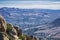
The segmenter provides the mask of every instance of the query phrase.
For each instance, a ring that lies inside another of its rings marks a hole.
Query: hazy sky
[[[38,8],[45,9],[60,9],[60,0],[7,0],[9,1],[5,0],[0,0],[0,7],[10,7],[21,8],[25,8],[30,9],[35,8],[40,9]]]
[[[60,1],[60,0],[0,0],[1,1]]]

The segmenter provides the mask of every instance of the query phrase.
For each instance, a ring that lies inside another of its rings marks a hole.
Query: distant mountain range
[[[8,23],[12,23],[12,24],[20,26],[20,27],[23,31],[23,33],[25,33],[29,35],[32,35],[40,37],[51,37],[52,35],[52,37],[56,35],[60,34],[59,29],[60,31],[60,10],[56,10],[46,9],[22,9],[16,8],[12,8],[2,7],[4,8],[0,8],[0,14],[5,17],[5,18],[7,22]],[[30,32],[31,32],[31,33],[30,34]]]

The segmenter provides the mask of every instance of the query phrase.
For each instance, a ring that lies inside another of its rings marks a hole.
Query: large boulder
[[[4,16],[3,18],[0,14],[0,40],[9,40],[9,39],[6,34],[6,28],[7,30],[6,22],[4,18]]]
[[[6,32],[7,26],[6,27],[6,22],[4,18],[4,16],[3,18],[0,14],[0,31],[2,32]]]
[[[15,30],[16,28],[17,34],[18,37],[22,35],[22,29],[19,28],[19,26],[14,26]]]

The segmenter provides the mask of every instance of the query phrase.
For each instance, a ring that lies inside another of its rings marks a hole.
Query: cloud
[[[60,0],[0,0],[1,1],[60,1]]]
[[[38,2],[34,1],[22,1],[21,3],[17,2],[19,3],[11,3],[13,2],[6,4],[8,3],[3,4],[5,3],[1,3],[0,6],[1,7],[13,7],[18,8],[29,9],[36,8],[37,9],[41,8],[42,9],[60,9],[60,2],[56,2],[44,1],[36,1]]]

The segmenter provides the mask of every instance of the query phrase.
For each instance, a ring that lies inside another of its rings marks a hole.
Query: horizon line
[[[24,9],[45,9],[47,8],[24,8],[12,7],[0,7],[1,8],[13,8]],[[47,9],[48,10],[60,10],[60,9]]]

